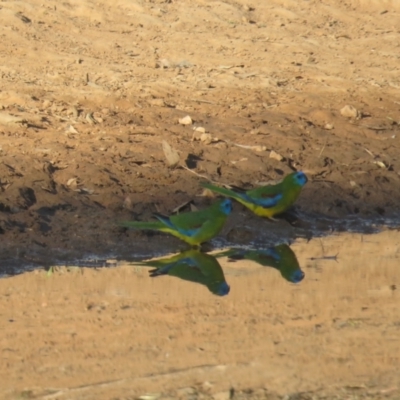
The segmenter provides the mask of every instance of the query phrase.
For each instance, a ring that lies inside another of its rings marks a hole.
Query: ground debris
[[[177,151],[169,145],[169,143],[164,140],[162,142],[162,146],[164,154],[166,158],[168,166],[172,168],[176,167],[179,163],[180,159],[180,157]]]
[[[268,390],[264,388],[252,388],[241,390],[236,390],[232,388],[228,391],[218,392],[214,394],[198,390],[194,387],[183,388],[176,391],[170,391],[164,394],[163,393],[147,394],[137,397],[137,399],[164,400],[174,399],[189,400],[346,400],[350,399],[355,400],[373,400],[380,399],[397,400],[400,392],[397,388],[392,388],[388,391],[384,390],[376,391],[369,389],[364,386],[359,386],[355,387],[340,387],[336,389],[321,389],[317,391],[300,392],[287,394],[280,394]]]

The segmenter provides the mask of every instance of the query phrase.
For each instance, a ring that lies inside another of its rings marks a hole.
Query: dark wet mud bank
[[[188,245],[168,234],[151,231],[140,231],[118,227],[109,221],[103,223],[93,222],[85,227],[78,223],[76,230],[71,228],[71,237],[65,237],[65,233],[60,237],[52,236],[44,241],[33,233],[30,238],[19,244],[17,236],[13,241],[5,240],[1,243],[0,275],[13,275],[26,271],[54,266],[75,266],[99,268],[117,266],[121,260],[128,261],[139,261],[188,250]],[[368,219],[351,216],[339,219],[302,211],[296,208],[272,221],[248,213],[241,205],[236,204],[235,209],[220,234],[209,242],[203,244],[201,248],[203,252],[229,248],[242,248],[265,249],[283,243],[290,245],[300,239],[312,240],[313,238],[324,237],[346,232],[358,233],[362,236],[385,230],[397,230],[400,226],[400,217],[396,215],[390,218],[377,217]]]

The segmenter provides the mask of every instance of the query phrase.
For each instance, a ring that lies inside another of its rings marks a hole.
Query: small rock
[[[205,133],[206,131],[204,127],[196,127],[195,126],[194,131],[198,132]]]
[[[0,124],[5,125],[9,125],[16,124],[25,123],[27,122],[26,119],[6,113],[0,113]]]
[[[207,133],[202,133],[200,137],[200,140],[205,144],[209,144],[213,142],[213,138],[211,134]]]
[[[48,100],[44,100],[46,101],[43,101],[42,105],[43,109],[46,109],[50,107],[52,103]]]
[[[157,98],[156,99],[152,99],[148,101],[149,104],[153,106],[165,107],[165,103],[163,99]]]
[[[213,395],[213,399],[216,400],[230,400],[231,396],[230,390],[225,392],[220,392]]]
[[[205,188],[200,196],[204,197],[208,197],[213,198],[216,196],[214,192],[209,189]]]
[[[69,125],[66,131],[66,132],[76,134],[78,134],[78,131],[71,125]]]
[[[375,162],[372,162],[381,168],[387,168],[386,164],[384,162],[380,161],[373,161]]]
[[[334,125],[329,123],[327,123],[324,125],[324,129],[329,130],[330,130],[334,129]]]
[[[131,210],[132,208],[132,201],[130,197],[128,196],[124,199],[123,204],[123,208],[126,209]]]
[[[71,178],[67,181],[66,185],[69,187],[73,190],[75,190],[77,187],[77,179],[75,178]]]
[[[90,113],[87,113],[85,118],[87,122],[91,125],[97,124],[97,120],[94,117],[92,112],[88,112]]]
[[[185,125],[191,125],[193,122],[190,116],[188,115],[178,120],[180,124]]]
[[[195,131],[192,136],[192,141],[200,141],[201,139],[201,135],[204,133]]]
[[[170,167],[174,167],[178,165],[180,159],[179,155],[176,150],[171,147],[166,141],[162,141],[162,146],[167,162]]]
[[[158,68],[166,69],[170,67],[170,61],[167,59],[161,59],[156,62],[155,67]]]
[[[71,107],[71,108],[67,110],[67,115],[71,115],[75,118],[78,118],[79,114],[79,113],[78,109],[75,106]],[[54,104],[52,107],[52,111],[55,112],[53,109],[54,108]]]
[[[139,400],[154,400],[158,399],[161,395],[160,393],[147,393],[149,394],[145,394],[138,397]]]
[[[197,130],[193,133],[192,137],[192,141],[200,141],[207,145],[213,143],[213,142],[217,142],[219,141],[218,138],[215,138],[211,135],[212,134],[199,132]]]
[[[360,113],[359,112],[355,107],[350,105],[345,105],[340,111],[341,115],[348,118],[355,118],[359,117]]]
[[[276,161],[281,161],[285,158],[282,156],[278,153],[273,150],[271,150],[269,157],[278,160]]]

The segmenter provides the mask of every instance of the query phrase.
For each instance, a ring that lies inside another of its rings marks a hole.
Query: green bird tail
[[[240,195],[235,192],[235,191],[225,188],[206,183],[202,183],[201,185],[205,188],[228,197],[230,197],[240,201],[241,200],[243,200]]]
[[[155,222],[157,221],[151,222],[131,221],[120,221],[122,222],[118,222],[118,225],[123,227],[139,229],[159,230],[163,230],[167,227],[161,222]]]

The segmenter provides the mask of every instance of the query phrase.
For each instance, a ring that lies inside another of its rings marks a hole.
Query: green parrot
[[[145,261],[145,262],[135,264],[138,265],[156,267],[148,272],[152,278],[163,275],[175,276],[184,280],[204,285],[208,288],[210,292],[216,295],[221,296],[227,295],[230,291],[230,287],[227,283],[222,269],[216,258],[208,254],[203,253],[196,249],[191,249],[174,256],[162,259]]]
[[[259,216],[270,218],[287,210],[296,200],[300,193],[303,186],[307,183],[308,179],[306,175],[302,171],[298,171],[288,175],[279,183],[275,185],[270,185],[257,188],[246,191],[232,190],[220,187],[207,183],[203,183],[202,186],[225,196],[233,198],[245,206]]]
[[[230,261],[246,259],[254,261],[262,265],[274,268],[280,271],[283,278],[288,281],[294,283],[298,283],[304,279],[305,275],[303,271],[301,270],[296,256],[292,249],[286,244],[280,244],[280,245],[266,249],[256,250],[248,250],[246,249],[237,251],[231,250],[225,253]]]
[[[159,221],[151,222],[129,221],[121,222],[118,225],[130,228],[157,230],[163,232],[167,232],[193,246],[198,246],[202,243],[211,239],[219,233],[224,225],[227,217],[232,211],[232,203],[230,199],[224,199],[216,202],[206,209],[200,211],[188,212],[168,217],[156,213],[155,216]]]

